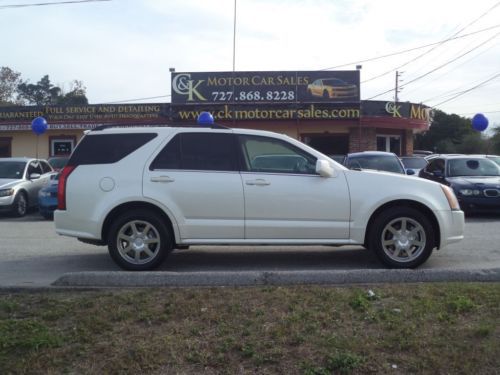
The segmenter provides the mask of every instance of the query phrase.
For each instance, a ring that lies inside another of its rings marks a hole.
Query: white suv
[[[130,270],[146,270],[158,267],[173,248],[185,248],[192,245],[362,245],[373,250],[386,266],[398,268],[413,268],[425,262],[433,250],[463,239],[464,216],[451,189],[435,182],[390,173],[349,170],[315,150],[287,136],[264,131],[215,127],[107,128],[89,131],[78,145],[60,176],[55,224],[57,233],[78,238],[85,242],[108,246],[110,255],[120,267]]]

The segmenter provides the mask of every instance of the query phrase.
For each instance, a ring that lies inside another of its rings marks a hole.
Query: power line
[[[378,75],[363,81],[362,84],[384,76],[402,68],[407,65],[418,60],[419,59],[427,55],[442,45],[450,40],[455,37],[467,28],[491,12],[492,10],[500,5],[500,2],[498,2],[493,6],[491,7],[485,12],[465,26],[463,27],[448,38],[433,46],[430,50],[426,51],[412,59],[401,65],[397,67]]]
[[[457,94],[451,98],[441,102],[433,106],[434,108],[438,106],[453,100],[463,95],[480,87],[492,81],[498,77],[500,77],[500,73],[498,73],[493,76],[482,82],[472,87]]]
[[[335,69],[339,68],[363,63],[377,60],[398,55],[403,54],[425,48],[455,40],[464,38],[491,30],[500,27],[500,24],[498,24],[493,26],[473,32],[450,38],[440,41],[400,51],[388,54],[362,60],[352,62],[327,68],[319,69],[321,71]]]
[[[46,2],[42,3],[20,4],[16,4],[2,5],[1,4],[0,9],[19,8],[38,6],[60,5],[65,5],[69,4],[82,3],[97,2],[112,1],[110,0],[73,0],[72,1],[68,1]]]
[[[425,77],[442,68],[445,66],[450,64],[456,61],[466,55],[479,48],[491,40],[495,38],[499,35],[500,35],[500,32],[496,33],[496,34],[480,44],[464,53],[454,58],[423,74],[413,79],[402,85],[401,84],[401,88],[406,86],[420,79]],[[392,87],[391,89],[385,91],[369,98],[365,100],[368,100],[373,99],[377,97],[381,96],[392,91],[393,91]]]
[[[154,99],[170,97],[171,96],[170,94],[168,95],[157,96],[151,97],[147,97],[131,99],[121,100],[119,101],[107,102],[101,103],[104,104],[116,104],[128,102],[137,101]]]

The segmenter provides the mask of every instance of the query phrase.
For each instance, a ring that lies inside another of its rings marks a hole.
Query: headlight
[[[14,189],[10,188],[11,189],[4,189],[0,190],[0,197],[4,197],[13,195],[14,193]]]
[[[443,192],[447,199],[451,210],[460,210],[460,207],[457,199],[452,189],[446,185],[440,184],[441,187]]]
[[[481,194],[481,191],[476,189],[460,189],[459,192],[461,195],[468,196],[473,196],[471,195],[477,196]]]

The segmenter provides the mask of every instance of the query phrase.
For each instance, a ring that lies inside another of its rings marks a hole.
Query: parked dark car
[[[406,171],[401,161],[396,154],[390,152],[374,151],[365,151],[361,152],[348,154],[344,162],[345,166],[350,169],[368,169],[380,171],[384,171],[396,173],[413,175],[415,171],[411,170]]]
[[[414,175],[415,173],[417,176],[421,169],[425,168],[426,167],[428,163],[426,159],[420,156],[406,156],[400,158],[403,164],[406,171],[410,170],[410,169],[414,171]]]
[[[40,214],[46,219],[53,219],[54,212],[57,208],[58,198],[57,199],[58,186],[59,174],[50,175],[50,179],[47,185],[41,189],[38,194],[38,205]]]
[[[62,170],[67,163],[69,159],[69,156],[52,156],[54,157],[49,157],[47,161],[52,167],[55,171],[59,171]]]
[[[444,156],[442,155],[431,160],[426,168],[421,170],[419,176],[428,179],[436,181],[452,187],[459,201],[460,206],[463,211],[468,213],[476,211],[489,211],[500,212],[500,167],[493,161],[487,158],[483,157],[462,155],[458,156]]]

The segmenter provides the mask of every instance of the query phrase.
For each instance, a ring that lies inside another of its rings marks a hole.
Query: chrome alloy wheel
[[[125,223],[120,229],[116,238],[117,244],[117,249],[121,257],[125,259],[129,263],[138,265],[150,262],[153,259],[159,254],[161,246],[160,234],[156,228],[147,221],[139,220],[135,220]]]
[[[424,251],[426,244],[426,234],[424,229],[421,224],[412,218],[404,217],[400,217],[389,222],[383,229],[381,238],[383,252],[390,258],[398,262],[410,262],[419,257],[420,254]]]

